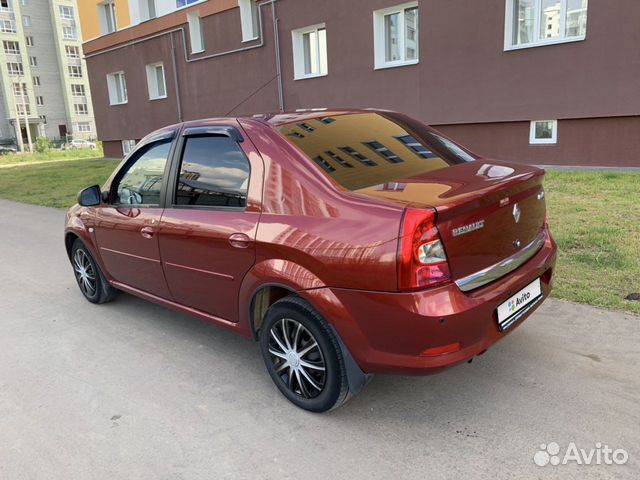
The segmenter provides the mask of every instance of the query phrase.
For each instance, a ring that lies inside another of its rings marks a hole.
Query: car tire
[[[100,270],[91,253],[80,239],[76,239],[72,245],[71,254],[71,262],[76,280],[81,291],[85,298],[91,303],[100,304],[112,301],[117,296],[117,290],[108,283]]]
[[[269,374],[279,390],[287,399],[297,406],[308,411],[320,413],[337,408],[346,402],[350,397],[344,358],[335,334],[324,319],[308,302],[297,296],[288,296],[276,302],[268,309],[259,333],[262,356]]]

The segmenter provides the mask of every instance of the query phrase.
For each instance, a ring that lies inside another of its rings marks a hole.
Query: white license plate
[[[537,279],[531,283],[508,299],[508,300],[498,306],[497,312],[499,326],[500,324],[501,329],[507,328],[512,322],[514,316],[528,305],[537,300],[542,294],[540,279]]]

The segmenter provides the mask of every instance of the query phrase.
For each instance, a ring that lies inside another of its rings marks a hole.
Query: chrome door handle
[[[236,248],[248,248],[250,244],[250,238],[246,234],[240,233],[234,233],[229,237],[229,241],[230,245]]]
[[[155,232],[153,228],[149,227],[143,227],[140,231],[142,237],[149,239],[153,238]]]

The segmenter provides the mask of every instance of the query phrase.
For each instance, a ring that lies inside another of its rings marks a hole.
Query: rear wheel
[[[294,295],[280,300],[269,308],[260,331],[260,341],[263,358],[270,376],[280,391],[294,404],[306,410],[317,412],[323,412],[336,408],[344,403],[349,397],[349,392],[345,367],[341,351],[335,336],[324,319],[304,300]]]
[[[99,304],[109,302],[115,298],[117,290],[108,284],[88,249],[80,239],[76,239],[72,245],[71,256],[71,261],[74,271],[75,278],[82,293],[87,300],[93,303]]]

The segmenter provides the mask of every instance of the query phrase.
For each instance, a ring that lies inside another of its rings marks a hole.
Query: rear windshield
[[[357,190],[377,185],[406,179],[449,166],[476,160],[474,156],[459,146],[420,123],[402,115],[375,113],[356,113],[312,118],[283,125],[278,129],[287,139],[298,147],[327,175],[348,190]]]

